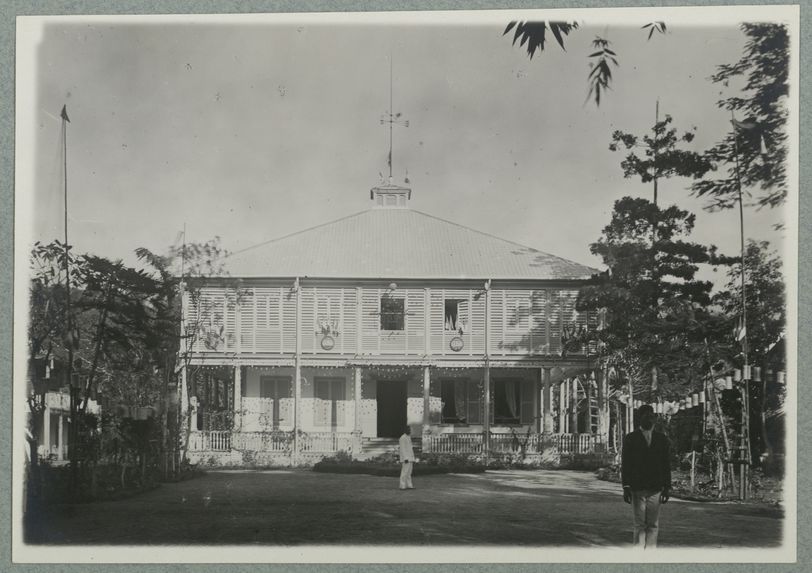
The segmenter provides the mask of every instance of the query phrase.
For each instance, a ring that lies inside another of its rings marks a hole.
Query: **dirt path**
[[[631,538],[631,510],[622,501],[618,485],[597,480],[589,473],[562,471],[496,471],[473,475],[438,475],[415,478],[416,490],[399,491],[396,478],[355,475],[326,474],[303,471],[239,472],[218,471],[187,482],[166,484],[154,491],[126,500],[62,507],[41,521],[44,525],[34,541],[55,544],[260,544],[281,545],[314,544],[505,545],[542,546],[625,546]],[[701,503],[674,500],[662,509],[660,546],[729,546],[774,547],[781,541],[782,510],[763,505]]]

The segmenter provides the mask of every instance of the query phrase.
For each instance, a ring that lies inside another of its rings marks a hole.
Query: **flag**
[[[70,122],[66,109],[66,104],[64,104],[61,113],[61,118],[68,122]]]
[[[759,142],[759,151],[761,155],[767,155],[768,152],[764,136],[763,131],[757,122],[753,120],[738,121],[734,119],[730,120],[736,130],[740,132],[749,132],[753,134],[758,134]]]
[[[735,119],[731,119],[731,122],[736,129],[742,131],[748,131],[756,129],[759,125],[754,121],[750,120],[742,121],[738,121]]]

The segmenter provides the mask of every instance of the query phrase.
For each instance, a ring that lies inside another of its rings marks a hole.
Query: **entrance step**
[[[391,454],[398,455],[399,451],[399,438],[377,437],[363,438],[362,446],[361,459],[368,459],[387,454]],[[420,454],[420,445],[421,439],[413,439],[413,445],[416,456]]]

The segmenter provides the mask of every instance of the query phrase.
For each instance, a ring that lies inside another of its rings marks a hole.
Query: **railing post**
[[[489,455],[490,446],[490,414],[491,406],[490,371],[490,365],[488,360],[486,359],[485,363],[483,379],[484,405],[483,434],[483,452],[486,457]]]

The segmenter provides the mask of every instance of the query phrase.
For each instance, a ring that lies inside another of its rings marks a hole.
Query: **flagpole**
[[[68,344],[67,379],[70,399],[69,406],[71,424],[70,424],[68,444],[68,458],[70,462],[70,490],[74,492],[77,485],[77,476],[76,452],[78,433],[76,393],[73,383],[73,352],[76,341],[72,323],[68,232],[68,195],[67,172],[67,124],[69,120],[65,104],[61,110],[62,128],[64,213],[64,243],[65,255],[64,259],[66,299],[66,326],[67,334],[66,339]]]
[[[747,326],[746,299],[745,243],[744,237],[743,198],[740,170],[738,137],[739,131],[732,108],[731,111],[731,119],[734,129],[734,139],[735,167],[739,207],[740,229],[741,269],[741,317],[742,323],[739,335],[742,347],[743,360],[742,391],[742,454],[746,455],[742,462],[750,463],[749,430],[749,387],[750,369],[748,361]],[[740,497],[745,500],[747,493],[749,478],[747,468],[743,463],[740,470],[741,480]]]

